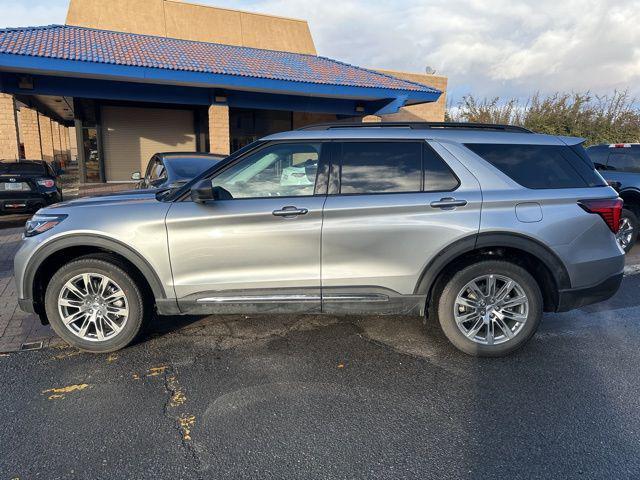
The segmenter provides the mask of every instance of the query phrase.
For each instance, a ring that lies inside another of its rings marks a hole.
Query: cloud
[[[450,78],[450,91],[454,97],[467,93],[485,96],[506,96],[525,97],[537,91],[547,93],[556,91],[591,90],[597,93],[607,93],[615,89],[628,89],[635,95],[640,95],[640,0],[552,0],[524,1],[500,0],[420,0],[402,1],[380,0],[265,0],[242,3],[244,8],[269,13],[308,19],[320,54],[365,66],[422,72],[427,65]],[[239,3],[228,0],[227,5],[232,8]]]
[[[0,10],[3,14],[0,18],[0,27],[18,27],[42,25],[57,24],[63,24],[65,21],[68,4],[67,0],[24,0],[20,1],[10,0],[0,0]]]

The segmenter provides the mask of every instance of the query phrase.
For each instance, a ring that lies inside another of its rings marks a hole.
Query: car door
[[[444,148],[418,141],[356,141],[339,143],[337,162],[332,162],[329,183],[329,194],[325,203],[322,239],[322,282],[323,312],[372,311],[382,313],[417,313],[424,305],[424,298],[413,294],[422,272],[438,253],[457,240],[478,233],[480,218],[481,194],[477,179]]]
[[[215,174],[210,182],[217,199],[201,204],[188,200],[175,203],[168,213],[166,220],[175,291],[181,311],[188,312],[318,311],[320,307],[320,245],[323,203],[326,197],[327,145],[320,142],[287,142],[269,144],[234,161]]]

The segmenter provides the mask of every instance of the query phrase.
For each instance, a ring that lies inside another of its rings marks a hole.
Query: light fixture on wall
[[[214,102],[217,103],[227,103],[227,97],[223,95],[216,95],[214,98]]]
[[[18,77],[18,88],[24,90],[33,90],[34,88],[34,84],[33,79],[30,75],[25,75],[23,76]]]
[[[355,110],[358,113],[364,113],[365,111],[365,107],[362,105],[356,105]]]

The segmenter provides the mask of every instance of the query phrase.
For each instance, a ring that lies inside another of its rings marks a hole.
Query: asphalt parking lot
[[[452,349],[434,325],[406,317],[246,316],[165,318],[154,325],[136,345],[111,355],[85,354],[57,342],[40,350],[8,353],[0,355],[0,410],[3,416],[0,431],[0,478],[90,478],[94,479],[145,478],[329,478],[451,478],[474,479],[503,478],[638,478],[640,474],[640,381],[639,372],[640,275],[627,276],[619,293],[608,302],[565,314],[545,315],[541,330],[523,350],[505,359],[472,359]],[[0,245],[0,265],[7,265],[13,239]],[[5,285],[4,305],[11,304],[10,287]],[[14,236],[15,225],[4,230]],[[5,268],[4,282],[11,272]]]

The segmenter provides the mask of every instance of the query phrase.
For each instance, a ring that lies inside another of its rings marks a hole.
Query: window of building
[[[522,186],[533,189],[579,188],[606,185],[601,177],[597,174],[592,165],[588,165],[585,161],[568,146],[511,144],[465,144],[469,149],[497,168]]]
[[[346,142],[342,144],[340,194],[364,194],[418,192],[421,190],[422,164],[422,145],[417,142]]]

